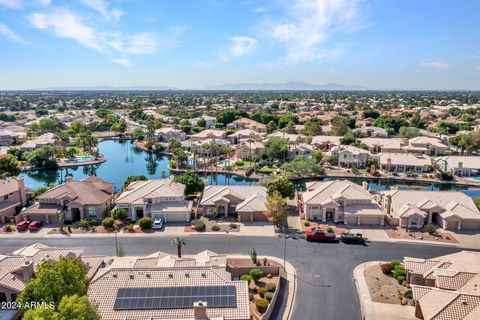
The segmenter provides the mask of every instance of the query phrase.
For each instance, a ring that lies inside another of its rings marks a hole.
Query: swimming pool
[[[71,158],[66,160],[66,162],[77,163],[87,162],[95,160],[95,158],[90,156],[79,156],[81,157],[77,157]]]

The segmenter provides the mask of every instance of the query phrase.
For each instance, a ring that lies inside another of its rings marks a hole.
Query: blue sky
[[[11,89],[80,86],[157,86],[166,85],[184,88],[198,88],[225,83],[301,81],[316,84],[322,84],[331,82],[377,88],[480,89],[480,24],[478,20],[480,1],[474,0],[453,1],[449,0],[263,0],[179,0],[171,1],[157,0],[0,0],[0,89]]]

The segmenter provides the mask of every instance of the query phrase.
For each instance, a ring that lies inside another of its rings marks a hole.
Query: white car
[[[163,227],[163,219],[155,219],[153,223],[153,229],[162,229]]]

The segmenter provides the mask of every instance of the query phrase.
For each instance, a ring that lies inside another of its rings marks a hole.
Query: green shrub
[[[276,284],[274,283],[267,283],[266,286],[267,291],[270,292],[274,292],[276,289]]]
[[[327,230],[328,233],[332,233],[333,232],[333,228],[332,227],[328,227]]]
[[[241,167],[244,166],[245,162],[244,164],[244,161],[240,160],[237,160],[234,164],[237,166]]]
[[[269,302],[271,302],[271,301],[273,298],[274,293],[272,292],[268,292],[264,294],[264,298]]]
[[[217,225],[213,225],[215,226],[212,226],[211,230],[212,228],[212,231],[219,231],[220,229],[221,228]]]
[[[400,261],[396,259],[391,259],[393,260],[389,260],[391,261],[389,262],[392,267],[393,268],[394,268],[398,265],[400,265]]]
[[[251,269],[249,273],[252,277],[255,282],[257,282],[263,275],[263,271],[257,268],[253,269]]]
[[[129,225],[128,223],[127,230],[127,231],[131,233],[135,232],[134,227],[134,226],[131,222]]]
[[[310,226],[310,222],[308,221],[304,221],[304,226]]]
[[[139,219],[138,223],[141,228],[145,230],[151,228],[153,223],[152,219],[149,217],[141,217],[143,218]]]
[[[114,218],[112,219],[118,220],[116,219],[120,220],[127,219],[128,217],[128,212],[126,209],[122,208],[116,208],[112,210],[111,215]]]
[[[88,231],[90,229],[91,225],[90,221],[86,220],[83,220],[79,221],[79,227]]]
[[[245,281],[249,282],[247,283],[251,282],[252,278],[250,275],[242,275],[240,279],[240,280]]]
[[[425,231],[429,233],[430,235],[435,233],[436,232],[436,228],[431,224],[427,224],[425,227]]]
[[[268,307],[269,302],[267,300],[263,299],[258,299],[255,303],[256,309],[257,307],[258,312],[262,314],[265,313]]]
[[[204,231],[205,231],[206,226],[205,225],[201,220],[196,220],[195,223],[195,230],[199,232]]]
[[[107,217],[103,219],[102,224],[105,229],[112,229],[114,225],[115,221],[114,219],[110,217]]]
[[[12,225],[8,224],[4,226],[3,229],[4,232],[12,232],[13,230],[13,229]]]
[[[247,177],[254,173],[255,169],[253,167],[249,167],[245,170],[245,174]]]
[[[403,266],[399,265],[397,265],[394,269],[393,273],[393,277],[396,279],[398,279],[399,276],[403,276],[404,278],[405,274],[405,268]]]
[[[411,299],[413,299],[413,295],[412,290],[409,290],[404,293],[404,298]]]
[[[396,278],[399,284],[402,284],[405,279],[405,277],[403,276],[399,276]]]
[[[249,293],[249,301],[253,301],[254,299],[254,295],[251,293]]]
[[[266,293],[268,292],[266,288],[258,287],[257,289],[257,293],[263,298],[265,294]]]
[[[238,224],[232,223],[228,226],[230,226],[230,228],[235,229],[239,226],[236,225]]]

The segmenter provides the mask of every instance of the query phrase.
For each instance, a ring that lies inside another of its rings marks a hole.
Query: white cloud
[[[27,6],[36,7],[40,6],[43,7],[49,6],[51,2],[51,0],[32,0],[27,2],[20,0],[0,0],[0,6],[4,6],[10,9],[20,9]]]
[[[127,49],[128,53],[139,54],[152,54],[156,52],[156,40],[154,34],[146,32],[146,33],[137,34],[131,37],[129,43],[130,43]]]
[[[1,23],[0,24],[0,34],[11,40],[22,44],[26,44],[27,43],[24,39],[11,29],[7,26]]]
[[[438,61],[430,61],[426,62],[420,62],[419,65],[426,68],[443,69],[447,69],[451,66],[449,64],[440,62]]]
[[[72,39],[85,46],[96,50],[100,52],[104,51],[97,33],[92,27],[86,25],[79,16],[74,13],[74,12],[67,9],[56,9],[47,13],[35,13],[30,15],[28,19],[33,26],[38,29],[50,29],[56,36],[66,38]]]
[[[229,39],[231,43],[227,53],[223,55],[224,60],[228,60],[230,56],[237,57],[243,56],[249,54],[254,51],[257,45],[258,41],[254,38],[242,36],[237,36],[231,37]]]
[[[133,64],[128,58],[124,57],[119,57],[121,58],[112,58],[110,61],[114,63],[119,64],[124,66],[129,67],[133,66]]]
[[[107,1],[103,0],[82,0],[82,3],[92,9],[99,13],[108,21],[112,20],[117,21],[121,20],[120,19],[124,14],[124,12],[116,8],[110,9],[110,5]]]
[[[4,6],[11,9],[19,9],[23,7],[23,4],[21,0],[0,0],[0,5]]]
[[[303,61],[319,60],[333,57],[339,54],[336,52],[332,52],[331,48],[334,47],[330,43],[335,36],[346,34],[356,31],[362,27],[363,15],[361,11],[360,4],[363,0],[293,0],[286,3],[284,19],[277,21],[264,21],[261,27],[265,35],[282,44],[287,51],[286,61],[290,63],[297,63]],[[338,47],[333,51],[339,51]]]

